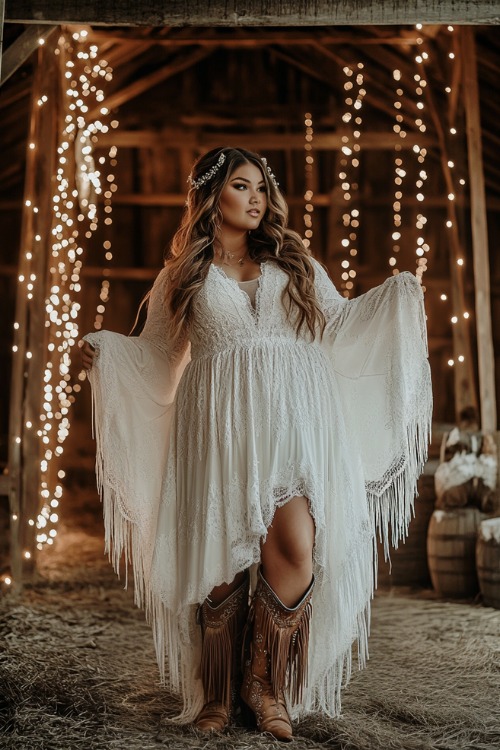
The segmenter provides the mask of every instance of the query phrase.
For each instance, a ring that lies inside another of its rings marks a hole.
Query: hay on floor
[[[237,727],[218,737],[208,738],[190,728],[173,726],[168,720],[178,708],[176,701],[159,687],[151,635],[140,611],[133,607],[131,592],[124,592],[102,555],[102,537],[62,530],[63,542],[42,560],[42,577],[18,600],[6,596],[0,603],[0,743],[0,748],[19,750],[147,750],[166,746],[172,750],[192,748],[275,748],[278,744],[268,737]],[[471,603],[446,603],[427,598],[382,594],[374,602],[369,668],[354,675],[344,694],[343,715],[335,721],[314,715],[296,725],[294,749],[317,748],[356,750],[493,750],[500,747],[500,612]]]

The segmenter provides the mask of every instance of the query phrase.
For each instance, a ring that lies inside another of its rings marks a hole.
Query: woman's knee
[[[296,508],[298,512],[293,512],[293,508],[288,508],[288,513],[282,513],[283,508],[277,511],[272,525],[268,531],[268,535],[262,550],[264,558],[273,558],[274,564],[300,569],[311,564],[314,544],[314,523],[307,509],[307,505],[297,503]]]

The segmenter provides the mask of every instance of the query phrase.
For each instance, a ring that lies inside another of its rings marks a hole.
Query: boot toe
[[[225,708],[222,704],[211,703],[204,706],[202,710],[195,721],[194,726],[199,730],[206,733],[215,732],[221,732],[227,727],[229,719],[227,710]]]
[[[260,728],[261,731],[269,734],[279,741],[284,742],[291,742],[293,739],[292,729],[289,723],[284,719],[273,718],[261,723]]]

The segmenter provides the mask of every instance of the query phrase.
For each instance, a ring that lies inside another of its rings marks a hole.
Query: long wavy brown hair
[[[297,336],[305,325],[314,340],[319,330],[322,337],[326,322],[316,298],[314,284],[314,269],[310,255],[298,234],[287,227],[288,213],[287,205],[281,193],[271,177],[259,154],[241,148],[221,147],[212,150],[199,158],[193,166],[190,180],[196,181],[216,165],[222,153],[225,157],[223,163],[212,176],[197,188],[191,184],[187,197],[186,205],[180,226],[173,238],[165,261],[169,281],[165,301],[172,314],[172,338],[177,341],[185,324],[189,324],[192,318],[194,296],[203,284],[214,256],[214,244],[217,240],[223,218],[219,205],[220,195],[236,168],[245,163],[255,164],[262,173],[267,192],[267,210],[258,228],[248,234],[248,254],[255,262],[272,261],[288,274],[288,282],[283,292],[282,299],[289,316],[295,309]]]

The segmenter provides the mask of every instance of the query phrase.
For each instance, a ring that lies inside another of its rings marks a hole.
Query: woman
[[[287,228],[287,208],[273,173],[260,155],[238,148],[217,148],[202,156],[193,167],[183,221],[172,242],[171,252],[150,293],[147,321],[139,338],[104,332],[87,335],[82,354],[93,392],[97,449],[97,476],[104,504],[106,543],[117,569],[123,552],[133,563],[136,599],[151,620],[161,677],[184,701],[182,720],[193,720],[201,731],[221,730],[229,723],[238,695],[253,712],[259,728],[282,740],[292,739],[291,718],[318,709],[333,717],[340,709],[340,688],[350,675],[352,642],[357,641],[359,666],[366,662],[370,598],[373,593],[377,526],[387,545],[389,520],[394,544],[406,533],[419,473],[425,460],[432,408],[421,288],[413,274],[402,273],[351,302],[340,296],[320,264],[311,257],[297,234]],[[238,665],[243,640],[244,675]]]

